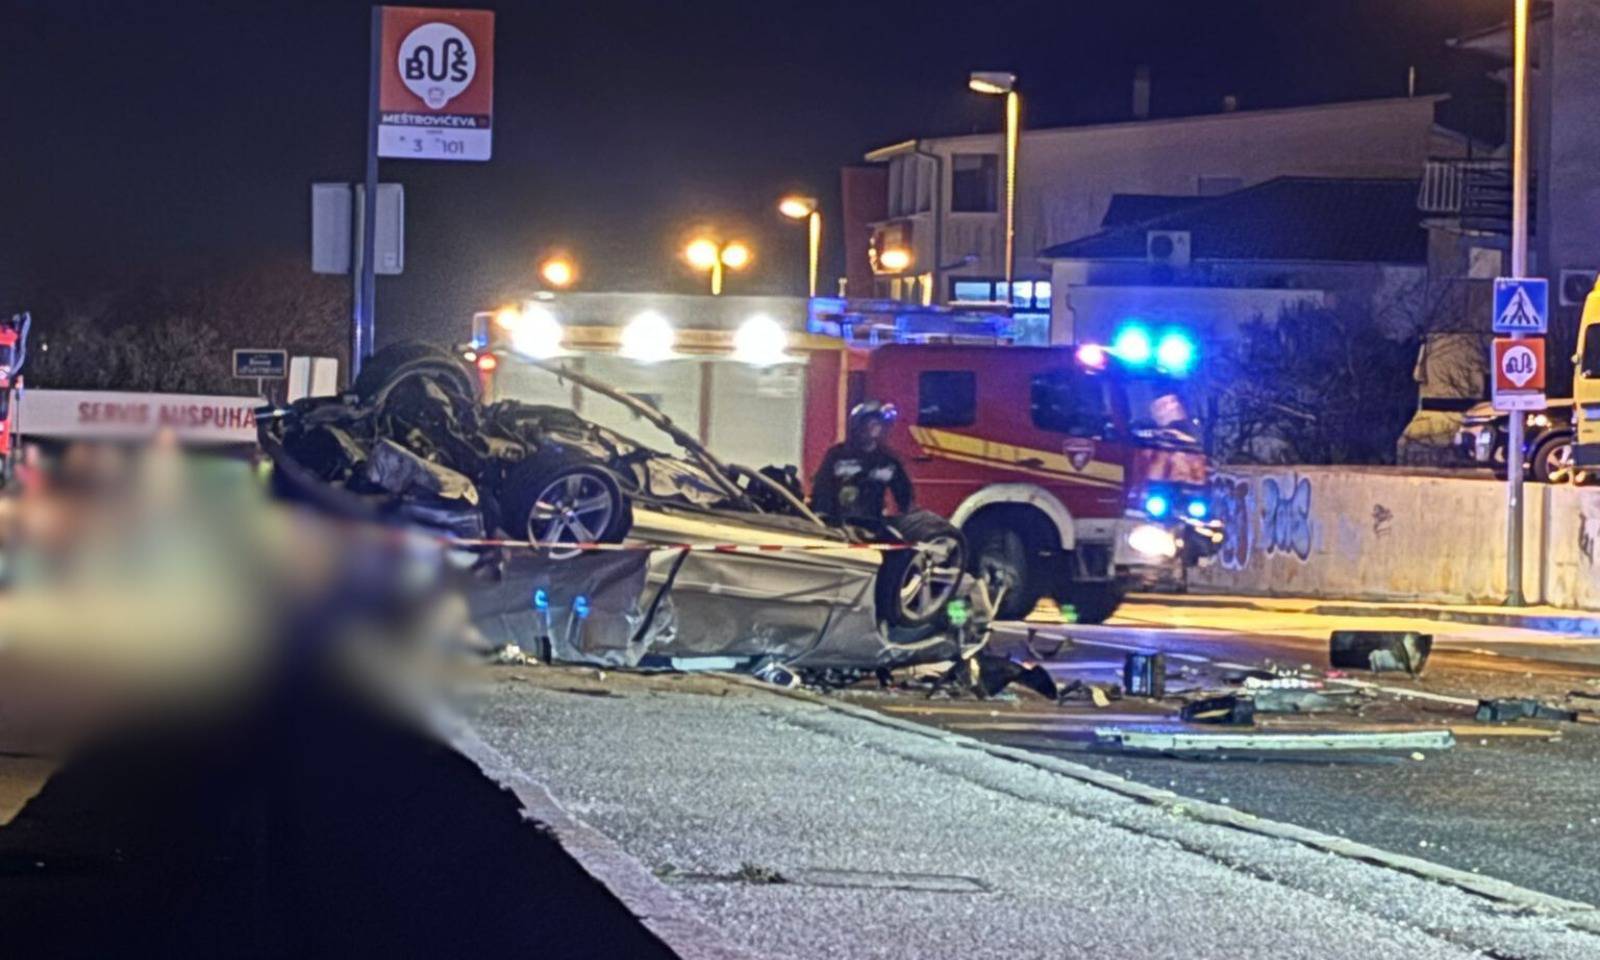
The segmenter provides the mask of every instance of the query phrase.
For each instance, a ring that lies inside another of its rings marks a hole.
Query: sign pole
[[[350,369],[350,383],[354,382],[366,357],[371,355],[374,346],[376,199],[378,184],[378,128],[383,9],[380,5],[371,9],[369,49],[369,90],[367,115],[364,196],[358,199],[358,209],[364,212],[358,217],[359,241],[354,302],[354,323]]]
[[[1527,271],[1527,126],[1526,103],[1528,0],[1514,0],[1513,60],[1512,200],[1511,273],[1514,278],[1524,278]],[[1522,583],[1523,563],[1523,457],[1525,414],[1517,409],[1508,414],[1507,469],[1507,606],[1518,607],[1525,605]],[[1520,338],[1521,333],[1512,333],[1512,338]]]

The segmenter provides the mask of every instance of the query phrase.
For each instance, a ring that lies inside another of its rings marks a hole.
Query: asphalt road
[[[1382,694],[1356,713],[1261,718],[1257,729],[1332,730],[1453,729],[1457,746],[1415,760],[1403,755],[1336,760],[1183,759],[1104,752],[1093,744],[1095,727],[1185,728],[1176,718],[1177,702],[1117,701],[1102,709],[1087,703],[1063,709],[1030,695],[1007,702],[938,701],[900,695],[855,694],[864,705],[994,742],[1062,755],[1133,779],[1390,850],[1481,873],[1573,900],[1600,902],[1600,726],[1549,723],[1475,724],[1470,706]],[[1231,665],[1327,669],[1327,635],[1332,628],[1371,627],[1373,623],[1305,615],[1140,603],[1107,626],[1085,627],[1034,623],[1033,649],[1058,680],[1117,681],[1126,650],[1157,650],[1169,653],[1169,686],[1224,690]],[[1535,696],[1556,702],[1574,688],[1600,693],[1600,643],[1493,628],[1383,620],[1382,628],[1419,628],[1436,634],[1435,655],[1420,681],[1365,674],[1388,687],[1450,697]],[[1016,649],[1025,628],[1007,624],[999,641]],[[1552,650],[1563,662],[1525,658]]]

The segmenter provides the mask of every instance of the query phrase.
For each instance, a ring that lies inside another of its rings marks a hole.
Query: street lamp
[[[1014,73],[994,71],[975,71],[969,75],[969,89],[983,94],[1004,96],[1006,118],[1005,141],[1006,150],[1005,275],[1007,294],[1009,300],[1014,268],[1015,194],[1020,113],[1020,99],[1015,89],[1016,77]]]
[[[577,271],[575,264],[569,258],[562,256],[555,256],[544,261],[540,268],[540,275],[547,284],[556,288],[565,288],[571,285],[576,279]]]
[[[723,243],[707,238],[700,238],[691,242],[684,251],[685,260],[697,270],[706,270],[710,272],[711,295],[716,296],[722,293],[723,267],[735,270],[743,269],[750,261],[753,255],[747,245],[737,241]]]
[[[807,222],[809,238],[808,281],[808,295],[814,298],[817,294],[817,282],[819,265],[821,232],[821,221],[817,198],[812,197],[789,196],[782,199],[779,204],[779,210],[782,215],[794,220],[803,220]]]

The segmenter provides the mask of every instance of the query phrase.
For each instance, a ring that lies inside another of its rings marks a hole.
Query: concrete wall
[[[1244,594],[1477,603],[1501,602],[1505,591],[1505,495],[1503,483],[1454,477],[1409,475],[1390,470],[1337,467],[1249,467],[1220,471],[1213,488],[1217,510],[1230,529],[1220,554],[1191,572],[1190,589]],[[1529,602],[1600,610],[1600,489],[1529,484],[1527,488],[1523,586]]]

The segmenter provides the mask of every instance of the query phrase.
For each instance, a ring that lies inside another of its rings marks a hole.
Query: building
[[[1350,298],[1382,314],[1399,337],[1414,335],[1417,320],[1399,309],[1425,285],[1428,241],[1416,209],[1418,180],[1279,177],[1217,197],[1113,195],[1099,232],[1042,250],[1038,258],[1050,265],[1054,335],[1059,340],[1110,342],[1117,328],[1134,317],[1147,323],[1179,325],[1205,340],[1234,338],[1242,325],[1258,318],[1275,319],[1282,310],[1302,301],[1319,305]]]
[[[844,171],[845,221],[849,293],[932,303],[1000,301],[1010,303],[1021,320],[1034,322],[1039,339],[1065,340],[1072,332],[1051,322],[1062,310],[1064,292],[1053,289],[1050,266],[1038,259],[1038,252],[1100,231],[1115,194],[1200,198],[1218,196],[1284,176],[1338,178],[1416,178],[1430,158],[1468,156],[1468,140],[1434,122],[1440,96],[1376,100],[1025,131],[1020,138],[1017,185],[1015,290],[1005,290],[1002,134],[916,139],[870,151],[864,159],[884,172],[875,177],[855,167]],[[897,267],[873,253],[903,249],[907,262]]]

